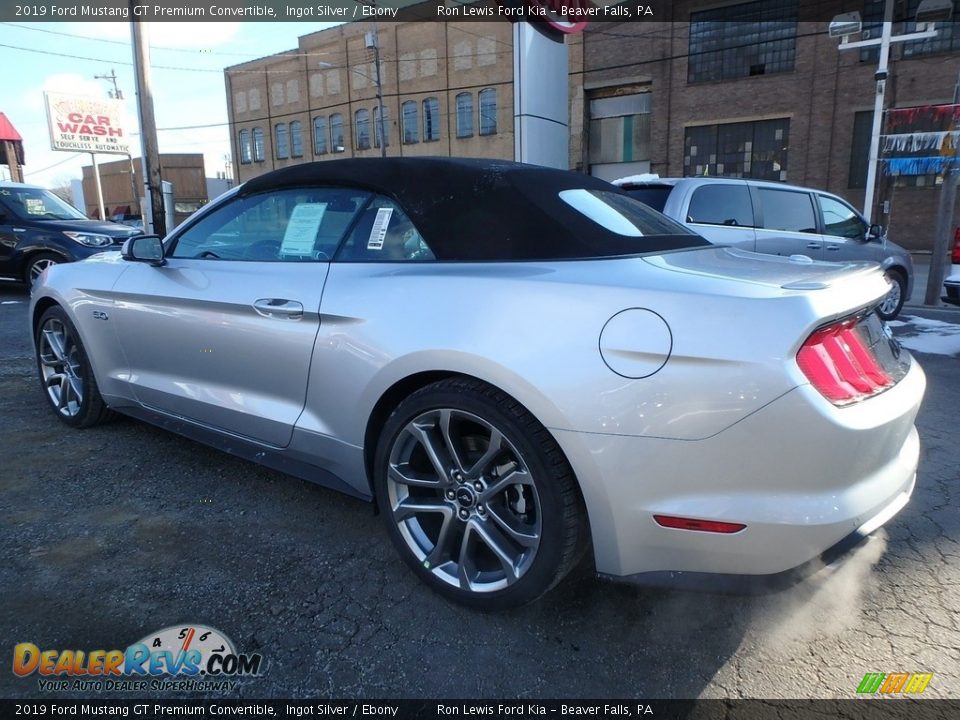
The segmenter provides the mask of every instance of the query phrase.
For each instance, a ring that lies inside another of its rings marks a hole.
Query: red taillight
[[[880,366],[856,326],[856,320],[847,320],[813,332],[803,345],[797,355],[798,366],[814,387],[835,405],[844,405],[864,399],[892,385],[894,381]]]
[[[746,524],[714,521],[661,515],[653,515],[654,519],[659,525],[669,528],[726,534],[730,534],[738,532],[746,527]]]
[[[960,226],[958,226],[955,231],[955,235],[953,248],[951,254],[951,262],[954,264],[960,264]]]

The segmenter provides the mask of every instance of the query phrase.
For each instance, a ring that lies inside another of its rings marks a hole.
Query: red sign
[[[546,23],[559,32],[570,34],[582,32],[589,20],[581,19],[590,16],[591,12],[595,12],[595,6],[588,0],[527,0],[528,5],[537,13],[533,19]]]

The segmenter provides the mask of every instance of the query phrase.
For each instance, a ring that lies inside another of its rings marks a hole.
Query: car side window
[[[857,239],[864,239],[866,230],[865,223],[857,212],[847,205],[835,199],[821,195],[817,195],[823,217],[825,234]]]
[[[290,188],[239,198],[211,212],[179,236],[171,253],[172,257],[217,260],[276,262],[327,261],[331,259],[346,232],[371,195],[365,191],[337,188]]]
[[[709,184],[695,189],[691,198],[688,211],[687,222],[716,225],[753,227],[755,223],[749,191],[745,184]]]
[[[335,259],[339,261],[352,262],[413,262],[434,260],[435,256],[406,213],[391,199],[381,196],[376,196],[358,218],[346,241]]]
[[[763,218],[763,225],[764,229],[809,233],[817,233],[817,223],[810,194],[805,192],[774,189],[761,187],[757,189],[762,208]]]

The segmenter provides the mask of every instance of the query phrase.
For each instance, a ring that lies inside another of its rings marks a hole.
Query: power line
[[[36,175],[76,159],[80,159],[82,153],[75,153],[65,159],[44,168],[24,173],[24,176]]]

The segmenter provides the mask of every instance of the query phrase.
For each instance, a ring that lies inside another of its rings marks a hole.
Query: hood
[[[41,220],[29,220],[37,229],[94,233],[100,234],[119,239],[124,239],[134,235],[141,234],[141,231],[129,226],[118,223],[106,221],[77,219],[63,220]]]

